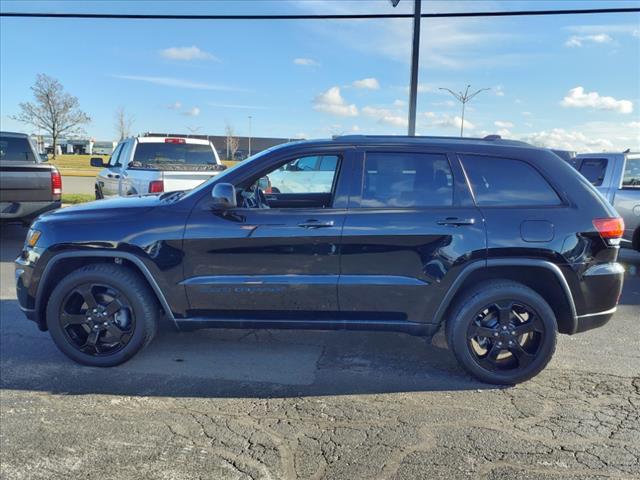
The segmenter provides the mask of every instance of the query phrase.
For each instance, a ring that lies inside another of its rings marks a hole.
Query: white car
[[[128,138],[117,144],[107,164],[100,158],[91,158],[91,166],[103,167],[96,177],[95,190],[96,199],[192,189],[227,168],[220,162],[218,154],[210,141],[202,139],[146,135]]]

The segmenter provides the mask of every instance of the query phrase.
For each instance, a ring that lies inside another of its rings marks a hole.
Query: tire
[[[99,200],[104,198],[100,188],[96,185],[95,188],[95,199],[98,200]]]
[[[485,283],[464,294],[453,306],[446,328],[447,343],[458,361],[465,370],[481,381],[493,384],[506,385],[513,385],[530,379],[544,369],[554,354],[557,335],[557,323],[554,312],[549,305],[538,293],[523,285],[515,282],[498,280]]]
[[[108,367],[118,365],[128,360],[142,348],[151,342],[157,330],[157,321],[159,310],[156,298],[145,281],[140,275],[128,268],[120,265],[103,263],[89,265],[76,270],[63,278],[53,291],[49,299],[46,310],[47,326],[56,345],[68,357],[81,364],[99,367]],[[91,303],[96,308],[88,308]]]

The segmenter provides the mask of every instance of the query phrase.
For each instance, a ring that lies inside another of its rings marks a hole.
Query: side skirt
[[[290,329],[333,330],[380,331],[400,332],[412,335],[431,337],[437,332],[439,325],[397,320],[314,320],[310,321],[286,319],[279,320],[275,319],[264,320],[246,319],[221,319],[199,318],[188,318],[184,319],[175,319],[178,328],[185,331],[209,328],[254,329]]]

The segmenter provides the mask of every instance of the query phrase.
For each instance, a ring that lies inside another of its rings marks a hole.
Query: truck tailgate
[[[50,165],[35,164],[31,162],[24,162],[26,163],[11,161],[13,162],[0,162],[0,202],[29,202],[52,201],[51,169]]]
[[[188,190],[196,187],[213,176],[217,175],[220,171],[163,171],[164,192],[183,190]]]

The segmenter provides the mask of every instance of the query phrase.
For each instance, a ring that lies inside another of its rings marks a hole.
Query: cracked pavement
[[[10,479],[282,479],[441,478],[464,479],[640,479],[640,254],[624,251],[621,257],[628,271],[619,311],[606,327],[572,337],[560,336],[555,358],[538,377],[514,388],[497,388],[474,381],[459,368],[439,338],[430,347],[422,339],[399,334],[351,332],[209,330],[181,334],[164,328],[156,340],[138,356],[120,368],[100,369],[77,366],[57,351],[50,338],[22,316],[15,300],[12,259],[17,255],[24,229],[3,226],[0,271],[0,477]]]

